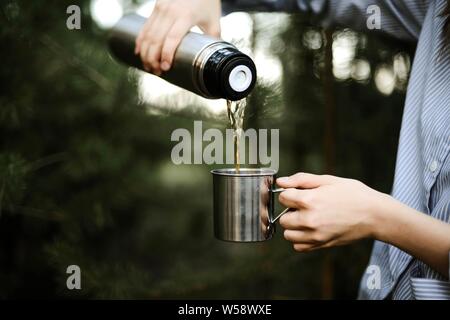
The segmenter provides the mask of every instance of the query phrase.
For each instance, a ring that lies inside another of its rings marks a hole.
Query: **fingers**
[[[300,252],[308,252],[322,247],[322,243],[316,240],[313,231],[288,230],[284,230],[284,238],[288,241],[292,242],[293,247],[295,251]]]
[[[284,206],[290,208],[306,208],[310,207],[310,206],[313,201],[313,196],[314,190],[304,190],[294,189],[290,188],[280,193],[279,198],[279,202]]]
[[[164,43],[162,47],[161,58],[161,69],[164,71],[168,71],[171,67],[173,63],[173,59],[175,54],[175,52],[182,39],[190,29],[192,23],[187,19],[180,19],[172,25],[166,36]]]
[[[298,173],[288,177],[282,177],[277,179],[277,183],[280,187],[287,188],[305,188],[307,189],[316,188],[322,185],[330,184],[334,182],[338,178],[333,176],[327,175],[318,175],[307,173]]]
[[[314,240],[313,233],[313,232],[309,230],[294,230],[286,229],[284,232],[284,238],[288,241],[295,243],[314,244],[318,242]]]
[[[204,0],[188,2],[184,0],[158,0],[150,17],[145,24],[136,40],[135,54],[139,54],[145,69],[158,75],[163,71],[168,71],[172,66],[176,50],[182,39],[186,34],[194,25],[198,25],[205,33],[216,37],[220,37],[220,26],[221,4],[219,0],[213,1]]]
[[[169,1],[164,1],[160,0],[156,4],[154,9],[150,17],[141,30],[136,40],[135,53],[140,55],[144,68],[148,71],[157,75],[161,75],[161,68],[160,64],[161,60],[161,54],[166,37],[179,16],[181,14],[176,5]],[[190,26],[187,29],[188,32]]]
[[[142,46],[145,39],[146,41],[147,36],[149,35],[149,31],[151,28],[155,19],[157,18],[158,12],[157,10],[153,10],[150,16],[144,24],[140,31],[138,36],[136,39],[135,53],[136,55],[140,53],[142,50]]]
[[[290,211],[285,214],[281,217],[280,218],[280,225],[285,229],[300,230],[309,229],[310,227],[309,222],[308,224],[307,214],[303,212],[297,210],[295,211]]]
[[[153,73],[157,75],[161,74],[160,62],[161,60],[161,52],[165,38],[172,26],[173,22],[168,16],[164,15],[159,15],[155,21],[153,27],[149,32],[153,34],[150,41],[150,46],[147,53],[145,60],[151,67]],[[153,31],[157,28],[157,32]]]
[[[141,30],[139,35],[136,41],[136,47],[135,49],[140,56],[144,67],[147,71],[151,72],[151,65],[146,59],[151,43],[151,37],[150,39],[151,30],[155,20],[157,20],[158,12],[154,11]]]
[[[157,14],[157,12],[152,12],[152,14],[147,20],[144,25],[141,29],[137,38],[136,37],[135,53],[136,55],[140,53],[142,49],[142,45],[146,35],[148,34],[148,30],[149,30]]]
[[[294,250],[298,252],[309,252],[317,249],[321,247],[315,244],[298,243],[294,243],[293,246]]]

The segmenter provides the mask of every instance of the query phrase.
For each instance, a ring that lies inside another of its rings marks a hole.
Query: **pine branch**
[[[67,63],[71,66],[77,69],[88,79],[94,83],[107,93],[113,93],[111,82],[104,76],[76,56],[67,52],[63,46],[62,46],[50,36],[46,34],[39,39],[41,43],[54,53],[56,55],[60,57]]]

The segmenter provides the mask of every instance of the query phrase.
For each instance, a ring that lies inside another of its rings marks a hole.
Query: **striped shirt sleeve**
[[[432,279],[418,278],[411,278],[411,284],[413,295],[416,300],[450,300],[450,282]]]
[[[429,0],[417,1],[379,0],[264,0],[222,0],[222,5],[225,14],[234,11],[262,11],[271,12],[275,11],[288,12],[301,12],[305,14],[309,14],[317,20],[319,24],[325,27],[340,26],[349,27],[361,32],[372,31],[382,31],[392,36],[403,40],[414,41],[418,39],[428,6]],[[369,19],[378,14],[381,28],[372,28],[367,25]]]

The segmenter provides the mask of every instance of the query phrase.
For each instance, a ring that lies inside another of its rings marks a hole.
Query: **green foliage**
[[[26,187],[26,183],[25,179],[27,170],[25,161],[20,157],[14,154],[0,154],[0,178],[1,176],[0,185],[0,215],[3,208],[3,204],[9,205],[20,201],[22,197]]]

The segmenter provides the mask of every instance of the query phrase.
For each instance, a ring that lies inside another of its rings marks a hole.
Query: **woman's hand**
[[[293,210],[280,217],[280,223],[285,229],[284,235],[286,239],[292,242],[295,250],[303,252],[316,249],[346,244],[361,239],[371,237],[398,247],[429,265],[444,276],[448,277],[450,242],[450,224],[441,221],[407,206],[388,195],[378,192],[355,180],[341,178],[333,176],[299,173],[289,177],[277,179],[277,184],[281,187],[290,189],[282,192],[279,197],[281,203]]]
[[[285,228],[284,236],[287,240],[292,242],[295,250],[303,252],[315,249],[346,244],[363,238],[374,237],[376,222],[376,207],[382,205],[383,201],[388,201],[385,195],[370,188],[358,181],[325,175],[316,175],[304,173],[299,173],[292,176],[277,179],[277,183],[280,187],[290,188],[279,195],[280,204],[293,209],[280,218],[280,224]]]
[[[194,26],[198,26],[205,33],[216,37],[220,37],[220,27],[221,5],[220,0],[157,0],[154,10],[142,29],[136,41],[135,54],[139,54],[146,70],[159,76],[164,71],[168,71],[171,67],[176,49],[184,36]]]

